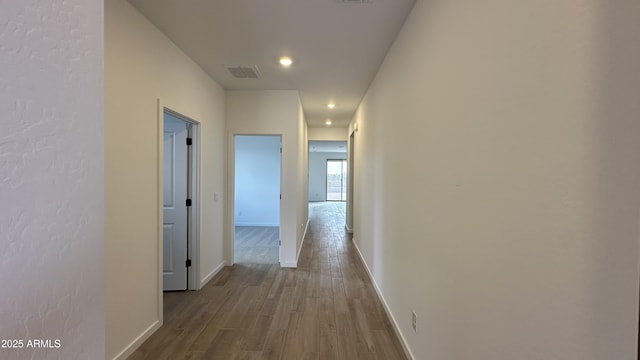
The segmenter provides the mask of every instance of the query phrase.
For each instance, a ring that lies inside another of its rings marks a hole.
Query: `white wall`
[[[309,201],[326,201],[326,180],[327,175],[326,162],[329,159],[346,159],[346,153],[341,153],[309,152]]]
[[[280,226],[280,136],[235,136],[235,226]]]
[[[348,128],[342,128],[328,127],[326,128],[308,128],[308,140],[317,140],[346,141],[348,137]]]
[[[125,0],[108,0],[105,5],[105,115],[105,143],[106,277],[107,357],[112,358],[119,354],[124,355],[137,344],[137,337],[143,335],[140,341],[158,326],[162,310],[160,301],[161,287],[159,256],[160,219],[159,214],[159,134],[158,99],[165,106],[200,123],[200,200],[200,245],[199,272],[202,283],[224,264],[223,243],[223,218],[225,157],[224,114],[224,90],[162,34]]]
[[[297,266],[297,257],[308,218],[307,195],[308,186],[307,179],[307,141],[306,124],[297,91],[279,90],[267,91],[227,91],[226,103],[227,115],[227,126],[229,146],[229,160],[228,184],[233,184],[233,134],[260,135],[281,135],[282,145],[281,166],[282,170],[281,233],[284,258],[280,265],[292,267]],[[234,214],[233,201],[228,201],[228,213]],[[233,229],[233,218],[229,218],[228,229]],[[233,185],[228,187],[229,195],[234,193]],[[231,234],[226,235],[231,239]]]
[[[358,125],[355,142],[355,240],[415,358],[448,360],[567,359],[595,360],[636,358],[638,315],[638,237],[640,166],[640,2],[632,1],[583,0],[514,2],[506,0],[474,1],[418,1],[355,115],[351,127]],[[411,310],[418,312],[418,333],[411,329]]]
[[[103,2],[78,0],[26,1],[2,1],[0,16],[0,286],[0,340],[22,340],[24,348],[20,350],[0,348],[0,359],[104,359],[104,241],[103,79],[102,67],[103,49]],[[50,339],[53,349],[27,349],[27,340]]]

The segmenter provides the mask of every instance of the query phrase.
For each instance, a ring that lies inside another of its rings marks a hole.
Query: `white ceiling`
[[[331,119],[334,127],[346,127],[413,5],[416,0],[373,0],[363,3],[355,0],[300,0],[129,0],[132,4],[219,83],[226,89],[271,89],[298,90],[308,124],[312,127],[325,127],[325,120]],[[231,65],[251,66],[257,65],[262,76],[258,79],[235,79],[225,67]],[[277,63],[280,56],[290,56],[295,63],[285,70]],[[325,105],[334,101],[336,106],[332,111]]]
[[[334,153],[347,153],[346,145],[347,147],[347,141],[309,141],[309,152]]]

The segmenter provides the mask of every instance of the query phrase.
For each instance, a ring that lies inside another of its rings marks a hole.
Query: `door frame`
[[[353,234],[354,224],[354,176],[355,170],[354,166],[355,154],[354,156],[355,146],[354,144],[355,140],[355,136],[356,128],[350,134],[348,140],[347,153],[347,190],[346,213],[346,221],[345,228],[348,233]]]
[[[190,160],[188,165],[189,173],[189,195],[192,200],[192,206],[187,208],[188,214],[188,225],[189,237],[187,245],[187,256],[191,261],[191,267],[187,269],[187,290],[199,290],[200,271],[199,267],[200,259],[199,255],[200,239],[200,213],[201,209],[200,192],[200,154],[201,150],[200,143],[200,123],[176,107],[166,103],[161,99],[157,100],[157,131],[158,150],[157,154],[158,164],[157,184],[158,194],[157,198],[158,220],[157,232],[158,280],[158,290],[159,318],[162,319],[163,307],[163,233],[162,229],[163,223],[163,161],[164,113],[166,112],[190,124],[189,135],[192,139],[192,146],[188,149]]]
[[[283,134],[271,133],[230,133],[228,140],[228,163],[227,204],[227,230],[225,240],[226,253],[228,265],[233,266],[235,263],[235,256],[234,252],[235,242],[235,140],[236,136],[274,136],[280,138],[280,194],[281,196],[279,210],[280,214],[279,229],[279,261],[278,265],[282,267],[284,255],[284,245],[282,239],[283,230],[284,208],[282,201],[283,185]]]

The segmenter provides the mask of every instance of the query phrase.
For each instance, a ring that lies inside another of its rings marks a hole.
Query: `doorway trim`
[[[283,134],[271,133],[243,133],[229,133],[228,138],[228,143],[227,192],[227,211],[225,245],[228,266],[233,266],[235,262],[235,204],[235,142],[236,136],[276,136],[280,138],[280,203],[279,210],[280,214],[279,233],[280,240],[279,251],[279,266],[283,268],[284,249],[285,245],[282,238],[283,233],[285,214],[282,199],[283,190],[282,186],[283,182],[283,148],[284,138]]]
[[[200,259],[199,255],[200,215],[201,208],[200,199],[200,184],[199,180],[200,174],[200,123],[180,110],[158,98],[157,105],[157,138],[158,144],[157,155],[158,165],[157,184],[158,194],[157,198],[158,222],[157,231],[158,269],[157,273],[158,279],[158,304],[159,318],[163,320],[163,234],[162,230],[163,222],[163,157],[164,117],[165,112],[191,124],[189,135],[192,139],[192,145],[189,149],[190,153],[189,172],[190,191],[189,196],[194,202],[193,206],[187,208],[188,212],[188,228],[189,234],[187,255],[191,262],[191,266],[188,270],[187,290],[199,290],[200,271],[199,267]]]
[[[350,134],[348,140],[347,153],[347,190],[346,213],[346,219],[345,228],[348,233],[353,234],[354,226],[354,176],[355,170],[354,166],[355,154],[354,156],[355,146],[354,144],[355,140],[355,133],[358,129],[354,129]]]

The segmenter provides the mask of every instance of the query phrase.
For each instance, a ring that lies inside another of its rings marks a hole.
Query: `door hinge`
[[[191,207],[192,205],[192,200],[190,199],[186,199],[186,205],[187,207]]]
[[[282,195],[280,193],[280,201],[282,199]]]
[[[192,266],[192,262],[191,259],[187,259],[186,262],[186,267],[190,267]]]
[[[280,152],[282,155],[282,147],[280,147]]]
[[[187,137],[186,140],[186,144],[187,146],[191,146],[192,144],[192,138]]]
[[[281,240],[279,240],[279,246],[281,246]]]

